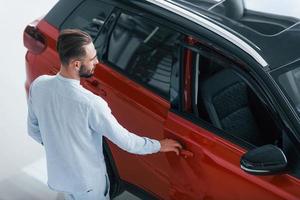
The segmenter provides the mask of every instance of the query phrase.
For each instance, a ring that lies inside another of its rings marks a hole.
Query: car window
[[[61,29],[71,28],[75,28],[80,29],[89,33],[93,39],[95,39],[106,19],[112,10],[113,8],[112,6],[96,0],[87,0],[80,5],[66,20],[63,24],[62,23]]]
[[[252,81],[245,81],[246,79],[242,74],[235,69],[239,68],[229,60],[210,49],[198,44],[194,46],[198,49],[196,50],[185,49],[190,52],[188,60],[192,60],[191,78],[193,81],[190,86],[191,94],[191,108],[185,109],[189,112],[193,113],[194,116],[220,130],[234,138],[239,138],[235,141],[242,140],[256,146],[260,146],[266,144],[270,144],[279,143],[280,138],[280,130],[277,125],[269,110],[258,96],[251,85]]]
[[[136,15],[122,13],[120,16],[110,37],[108,45],[107,60],[112,66],[114,66],[124,74],[130,78],[153,90],[158,94],[168,99],[169,99],[171,76],[173,66],[178,64],[178,51],[179,47],[178,42],[180,39],[181,34],[164,26],[160,25]]]
[[[300,112],[300,68],[298,67],[283,73],[282,74],[278,76],[278,80],[279,84],[284,90],[288,97],[291,99],[294,106],[299,116]]]

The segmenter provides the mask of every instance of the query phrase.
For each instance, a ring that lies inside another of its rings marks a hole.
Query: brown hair
[[[56,47],[61,61],[63,65],[68,65],[71,59],[75,58],[79,58],[79,59],[85,56],[86,54],[86,50],[85,52],[84,46],[89,44],[93,41],[89,34],[85,32],[78,29],[65,29],[60,32],[57,42],[57,46]]]

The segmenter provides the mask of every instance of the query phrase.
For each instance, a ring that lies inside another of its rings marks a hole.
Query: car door
[[[105,51],[99,57],[102,62],[95,72],[95,78],[100,80],[100,87],[105,90],[105,97],[114,115],[117,119],[125,128],[134,133],[143,136],[160,140],[164,138],[163,126],[170,106],[170,85],[172,70],[174,65],[179,65],[178,58],[178,41],[182,37],[179,33],[151,20],[126,11],[115,11],[116,16],[115,23],[105,44]],[[119,174],[121,179],[137,186],[164,199],[169,199],[169,173],[171,169],[165,154],[156,154],[144,156],[133,155],[121,150],[113,144],[109,143]],[[102,43],[104,37],[99,37],[99,41],[95,41],[96,46]]]
[[[170,199],[222,199],[226,200],[243,199],[299,199],[300,191],[296,189],[299,185],[299,181],[287,174],[283,174],[264,176],[256,176],[248,174],[240,169],[240,160],[242,155],[250,148],[254,146],[245,140],[232,135],[228,132],[214,126],[208,119],[202,110],[203,104],[197,105],[197,98],[201,98],[201,95],[196,95],[197,88],[200,88],[206,74],[215,74],[221,66],[225,68],[234,64],[230,62],[226,63],[219,59],[219,66],[218,62],[219,56],[213,56],[214,52],[202,47],[197,52],[195,41],[189,43],[194,48],[187,48],[183,51],[185,59],[185,65],[182,84],[181,99],[182,104],[176,108],[171,108],[168,114],[164,129],[166,137],[170,137],[178,140],[184,145],[185,151],[183,152],[184,156],[177,159],[175,155],[167,155],[172,169],[170,179]],[[266,127],[274,125],[270,123],[266,121]],[[225,80],[219,80],[221,85]],[[260,112],[257,108],[254,112]],[[240,95],[235,92],[234,96]],[[195,66],[199,66],[198,71]],[[266,139],[266,143],[271,142]],[[275,138],[272,142],[276,142]]]

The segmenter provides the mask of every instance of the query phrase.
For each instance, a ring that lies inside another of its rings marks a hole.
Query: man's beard
[[[94,71],[91,71],[89,72],[84,69],[88,68],[86,66],[82,64],[79,70],[79,76],[82,78],[88,78],[92,77],[94,73],[92,72]]]

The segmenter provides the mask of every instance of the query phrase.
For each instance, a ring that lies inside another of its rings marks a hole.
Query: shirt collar
[[[80,85],[80,81],[75,79],[67,78],[64,77],[58,73],[56,76],[58,79],[64,82],[72,85],[76,85],[79,86]]]

